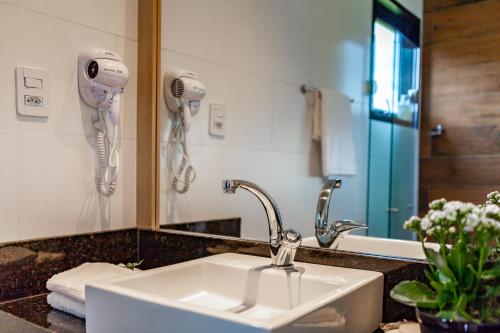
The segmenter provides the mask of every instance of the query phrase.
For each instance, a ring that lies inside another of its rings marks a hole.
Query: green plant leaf
[[[482,279],[489,280],[493,279],[500,278],[500,262],[497,262],[493,267],[493,268],[483,271],[482,275],[481,276]]]
[[[143,259],[138,262],[132,263],[128,263],[124,266],[127,268],[131,270],[134,270],[144,262],[144,259]]]
[[[447,305],[453,303],[454,297],[452,292],[447,290],[445,290],[438,293],[436,297],[436,303],[437,307],[441,309],[445,307]]]
[[[486,287],[486,291],[484,295],[481,297],[484,299],[492,298],[493,299],[500,296],[500,285],[496,285],[494,286],[488,286]]]
[[[437,267],[437,269],[443,272],[450,277],[453,276],[453,280],[454,278],[453,273],[448,266],[445,260],[441,255],[441,254],[434,250],[429,248],[426,248],[426,252],[428,260]]]
[[[450,267],[457,275],[458,281],[462,281],[465,271],[466,267],[464,253],[466,249],[463,240],[459,240],[453,247],[450,252],[449,259]]]
[[[465,276],[464,283],[467,289],[471,289],[473,287],[475,282],[477,278],[477,273],[469,267],[472,265],[468,264]]]
[[[456,285],[456,279],[454,274],[452,270],[448,266],[445,260],[441,255],[441,254],[434,250],[427,247],[426,252],[428,260],[436,266],[437,270],[436,277],[439,282],[443,284],[448,288],[450,288]]]
[[[462,319],[461,314],[454,310],[440,310],[436,315],[437,317],[448,320],[458,320]]]
[[[460,313],[465,313],[468,301],[467,295],[465,294],[461,294],[458,300],[458,301],[455,305],[455,310]]]
[[[467,250],[467,242],[463,239],[459,239],[456,244],[452,248],[448,257],[447,257],[449,264],[450,269],[454,272],[456,277],[458,281],[463,282],[470,280],[469,276],[470,272],[467,266],[474,262],[474,257],[472,253]]]
[[[438,293],[443,292],[446,290],[444,285],[437,281],[431,281],[430,284],[433,289]]]
[[[428,280],[431,281],[438,281],[438,280],[435,273],[427,269],[423,271],[425,272],[424,273]]]
[[[436,294],[428,286],[421,282],[417,281],[402,281],[392,289],[390,293],[391,298],[403,304],[411,306],[417,306],[423,308],[436,308]]]
[[[452,270],[442,270],[440,269],[437,273],[439,281],[446,289],[452,289],[456,285],[456,281],[454,277],[453,272],[450,271]]]

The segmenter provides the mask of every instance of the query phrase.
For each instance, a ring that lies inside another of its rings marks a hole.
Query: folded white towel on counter
[[[70,298],[76,301],[83,302],[85,301],[85,285],[88,283],[105,279],[117,277],[130,274],[135,274],[137,271],[132,270],[112,264],[106,263],[84,263],[84,264],[64,272],[62,272],[53,276],[47,281],[46,286],[48,290]]]
[[[352,115],[350,99],[346,96],[335,91],[321,89],[321,99],[322,103],[321,110],[321,153],[323,176],[331,178],[337,175],[352,176],[356,175],[356,168],[355,149],[353,137]]]
[[[70,297],[60,294],[57,292],[51,292],[47,297],[47,303],[52,307],[57,310],[59,310],[84,319],[85,317],[85,303],[82,301],[78,301]]]

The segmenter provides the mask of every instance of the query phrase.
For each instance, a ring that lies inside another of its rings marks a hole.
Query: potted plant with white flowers
[[[393,299],[404,304],[416,307],[416,314],[419,321],[422,333],[457,332],[500,332],[500,262],[498,258],[500,239],[500,192],[493,192],[488,195],[486,203],[482,205],[452,201],[448,202],[444,199],[436,200],[429,205],[430,209],[423,218],[413,217],[406,221],[404,227],[415,232],[421,242],[429,264],[426,273],[427,283],[416,281],[404,281],[395,286],[390,294]],[[425,245],[431,239],[439,244],[439,252]]]

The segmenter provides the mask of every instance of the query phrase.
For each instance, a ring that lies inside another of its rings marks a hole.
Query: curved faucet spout
[[[342,181],[339,179],[333,179],[327,181],[323,187],[320,193],[318,200],[315,221],[315,225],[316,231],[320,230],[321,231],[326,231],[328,224],[328,219],[329,207],[333,190],[341,187]]]
[[[282,219],[278,208],[275,202],[267,192],[255,184],[244,180],[223,180],[222,187],[224,193],[234,194],[237,188],[241,188],[246,190],[255,195],[259,200],[265,209],[268,221],[269,233],[270,238],[269,242],[272,264],[275,267],[292,267],[296,251],[301,242],[301,235],[297,232],[293,230],[283,230]]]
[[[365,224],[350,220],[344,220],[336,221],[328,228],[328,215],[329,207],[333,190],[341,187],[341,179],[334,179],[328,181],[323,187],[319,195],[315,220],[316,237],[320,246],[328,249],[331,246],[341,233],[354,229],[363,228],[368,228]]]
[[[267,192],[254,183],[243,180],[223,180],[223,192],[225,193],[234,194],[237,188],[241,188],[246,190],[255,195],[259,200],[265,209],[269,224],[270,246],[277,246],[281,243],[283,230],[282,219],[278,208],[275,202]]]

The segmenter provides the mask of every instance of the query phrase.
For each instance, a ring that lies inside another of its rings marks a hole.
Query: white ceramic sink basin
[[[401,240],[393,239],[353,235],[342,235],[338,241],[338,245],[337,250],[343,251],[356,252],[379,255],[386,256],[407,258],[425,260],[426,258],[420,242],[416,241]],[[315,236],[303,238],[301,246],[319,247],[318,242]],[[438,250],[439,248],[439,244],[430,244],[425,245]]]
[[[235,254],[222,254],[151,270],[129,276],[94,283],[86,286],[86,324],[88,333],[107,332],[172,332],[187,333],[212,332],[223,333],[236,332],[240,333],[261,332],[302,332],[365,333],[372,332],[378,328],[382,315],[383,277],[382,273],[302,263],[296,263],[294,270],[281,270],[269,267],[270,259],[266,258]]]

